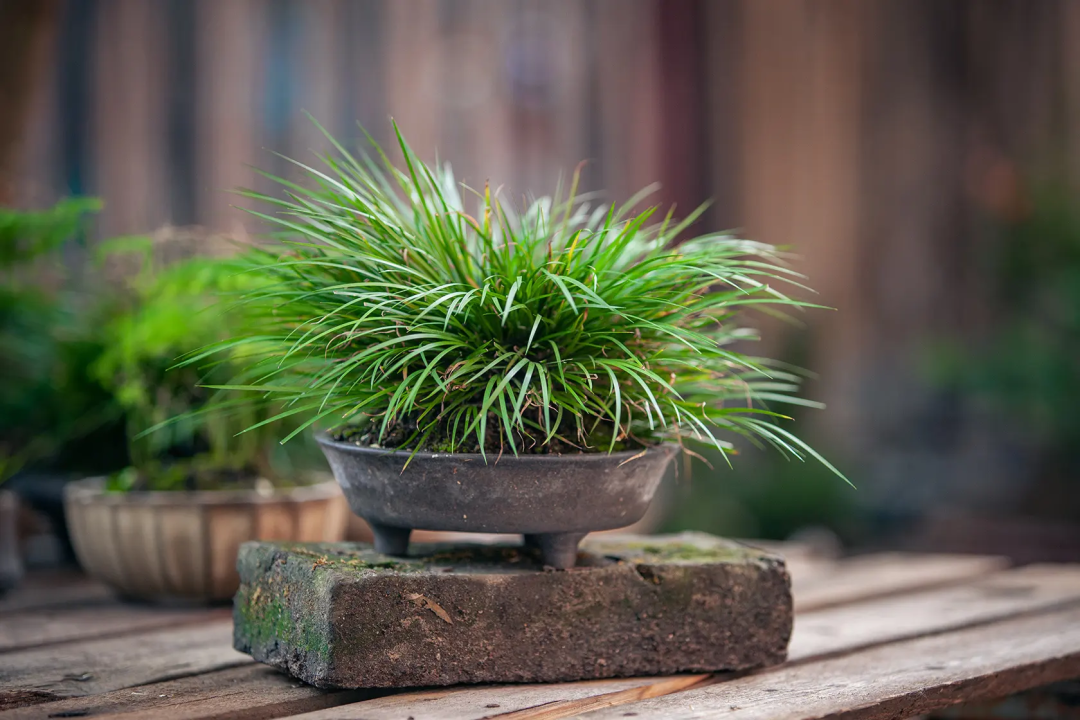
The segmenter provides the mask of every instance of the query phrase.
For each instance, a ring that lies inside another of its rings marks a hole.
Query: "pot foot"
[[[539,549],[541,553],[543,564],[558,569],[567,569],[575,566],[578,550],[578,545],[587,533],[544,533],[540,534],[528,534],[524,535],[525,546]]]
[[[406,556],[408,552],[409,541],[412,529],[387,526],[377,522],[368,521],[374,537],[374,546],[376,551],[383,554],[397,556]]]

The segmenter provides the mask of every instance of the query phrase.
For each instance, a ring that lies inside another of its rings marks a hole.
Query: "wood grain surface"
[[[798,612],[787,665],[748,674],[693,675],[540,685],[475,686],[401,692],[371,691],[328,692],[304,685],[233,651],[228,609],[166,608],[122,603],[85,576],[39,575],[0,601],[0,720],[60,717],[271,720],[275,718],[397,720],[504,718],[538,720],[572,717],[604,718],[904,718],[969,700],[990,699],[1080,674],[1080,565],[1044,565],[1005,570],[1002,559],[970,556],[922,556],[892,553],[841,560],[795,552],[789,561]]]
[[[827,717],[872,720],[909,717],[972,699],[1004,696],[1036,686],[1080,675],[1080,607],[886,645],[813,663],[801,663],[666,696],[585,714],[591,720],[638,717],[662,720],[669,718],[737,718],[741,720],[814,720]]]
[[[270,668],[250,662],[242,666],[88,696],[71,698],[0,712],[0,720],[34,720],[53,717],[89,717],[100,718],[121,716],[126,720],[188,720],[218,718],[250,720],[300,713],[364,699],[370,694],[364,691],[328,692],[305,685]]]
[[[132,636],[76,642],[0,654],[0,701],[8,694],[29,690],[56,698],[97,694],[249,663],[251,658],[232,649],[232,623],[228,620],[214,620],[200,625],[147,632]]]
[[[72,608],[50,608],[0,615],[0,653],[73,641],[124,635],[170,627],[203,623],[212,620],[228,619],[232,611],[227,608],[169,608],[111,603]]]
[[[971,578],[980,577],[1007,567],[1009,563],[1005,558],[970,555],[919,555],[903,553],[879,553],[846,559],[840,562],[813,565],[803,574],[792,571],[794,601],[796,611],[804,611],[848,603],[873,597],[879,597],[928,588],[955,584]]]

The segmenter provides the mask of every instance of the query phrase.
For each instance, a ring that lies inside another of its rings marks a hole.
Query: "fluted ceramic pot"
[[[139,492],[120,493],[105,492],[103,479],[97,478],[71,483],[65,491],[65,511],[75,552],[83,569],[128,597],[147,600],[171,600],[214,602],[230,599],[240,584],[235,565],[240,544],[250,540],[317,541],[342,541],[349,510],[337,484],[330,481],[263,494],[256,491]]]

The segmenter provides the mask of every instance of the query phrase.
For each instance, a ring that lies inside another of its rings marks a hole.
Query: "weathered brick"
[[[414,546],[414,556],[404,559],[380,555],[364,544],[247,543],[237,561],[242,584],[235,601],[235,648],[321,687],[398,687],[490,682],[538,682],[755,668],[784,661],[792,624],[790,581],[782,559],[760,550],[698,533],[665,537],[601,536],[586,541],[577,567],[566,571],[544,570],[532,550],[506,546]]]

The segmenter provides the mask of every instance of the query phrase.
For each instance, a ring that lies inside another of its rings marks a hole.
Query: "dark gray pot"
[[[353,511],[371,524],[377,550],[392,555],[406,555],[412,529],[493,533],[522,533],[527,543],[540,548],[545,564],[558,568],[573,567],[579,542],[588,532],[624,527],[642,518],[679,446],[667,443],[641,451],[563,455],[533,455],[490,457],[486,460],[479,454],[417,452],[403,473],[403,468],[411,453],[361,447],[321,435],[317,438]]]

